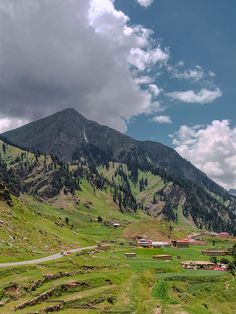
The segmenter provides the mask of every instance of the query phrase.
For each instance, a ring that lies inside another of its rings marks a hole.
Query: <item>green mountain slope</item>
[[[56,197],[63,188],[73,193],[79,186],[79,181],[84,177],[96,189],[104,190],[109,189],[114,201],[122,212],[130,212],[134,213],[138,210],[142,210],[147,214],[156,217],[163,217],[176,223],[190,224],[205,229],[217,231],[226,231],[236,233],[236,199],[187,161],[177,154],[174,150],[156,142],[145,142],[137,141],[108,127],[102,126],[95,122],[89,121],[73,109],[68,109],[12,131],[3,134],[2,137],[10,143],[24,147],[28,150],[35,152],[35,157],[27,157],[32,166],[24,168],[25,159],[14,161],[11,167],[18,176],[23,179],[24,187],[32,194],[46,198]],[[114,164],[124,165],[120,168],[112,170]],[[121,177],[118,181],[111,177],[115,176]],[[40,156],[39,151],[47,155]],[[53,154],[57,157],[52,157],[47,154]],[[107,171],[101,171],[102,167]]]
[[[69,190],[73,190],[80,187],[77,181],[70,176],[68,167],[65,163],[61,162],[55,157],[47,155],[41,155],[38,153],[30,153],[0,140],[0,159],[2,168],[6,168],[5,174],[5,178],[8,173],[8,184],[13,186],[12,182],[14,179],[18,186],[14,189],[19,192],[12,193],[15,194],[22,192],[26,192],[39,198],[47,199],[58,195],[62,188],[65,188]],[[11,191],[14,192],[12,186]]]
[[[152,216],[165,218],[179,225],[190,226],[196,226],[201,229],[213,230],[217,231],[228,230],[235,234],[235,204],[233,199],[228,202],[223,199],[218,197],[212,193],[211,195],[205,190],[196,185],[191,182],[183,182],[179,179],[175,181],[159,175],[155,175],[151,172],[147,172],[139,170],[135,180],[132,179],[132,171],[128,170],[127,165],[110,162],[108,166],[98,167],[99,171],[110,183],[113,187],[113,197],[115,196],[116,202],[120,205],[121,209],[125,207],[123,203],[126,198],[123,192],[125,186],[128,186],[127,190],[130,190],[136,201],[138,208],[142,208],[146,213]]]
[[[28,152],[1,141],[0,147],[0,242],[1,262],[31,258],[50,254],[71,248],[95,244],[99,241],[105,239],[123,239],[123,232],[129,223],[144,220],[150,220],[148,216],[142,213],[132,214],[120,212],[118,205],[113,200],[109,189],[98,190],[90,183],[91,179],[87,171],[83,177],[75,178],[72,174],[69,166],[48,155],[41,155]],[[119,221],[121,227],[115,230],[112,226],[112,221]]]
[[[117,131],[87,119],[73,109],[67,109],[48,117],[31,123],[11,131],[2,134],[2,137],[16,145],[23,147],[32,151],[38,151],[49,154],[53,154],[59,157],[59,159],[69,162],[83,158],[90,163],[96,164],[112,161],[124,163],[130,167],[134,166],[148,170],[153,168],[157,168],[161,170],[175,175],[191,181],[214,193],[221,195],[227,195],[226,191],[211,180],[189,162],[184,159],[174,150],[166,146],[156,142],[144,141],[137,141]]]

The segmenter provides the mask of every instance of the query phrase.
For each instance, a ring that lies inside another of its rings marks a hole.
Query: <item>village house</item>
[[[222,256],[231,255],[231,250],[217,249],[210,249],[208,250],[202,250],[201,253],[202,255],[209,256]]]
[[[182,268],[189,269],[196,269],[194,270],[198,269],[213,270],[215,266],[215,264],[211,262],[207,261],[185,261],[187,262],[183,262],[180,264],[184,267]]]
[[[194,245],[203,246],[207,245],[207,242],[205,241],[198,240],[194,239],[190,239],[188,240],[190,245]]]
[[[104,243],[100,243],[97,245],[97,249],[100,250],[101,250],[105,251],[110,250],[111,246],[111,245]]]
[[[218,236],[218,233],[214,232],[210,232],[209,235],[212,236]]]
[[[128,258],[136,258],[136,253],[125,253],[125,257]]]
[[[155,260],[163,260],[168,261],[173,259],[174,258],[170,255],[154,255],[151,257]]]
[[[120,224],[116,222],[112,222],[112,227],[115,228],[119,228],[120,226]]]
[[[152,241],[151,240],[141,239],[137,242],[137,246],[147,248],[151,248],[152,246]]]
[[[130,247],[135,247],[136,246],[136,242],[134,241],[129,241],[128,243]]]
[[[169,242],[157,241],[152,241],[152,247],[155,248],[167,247],[171,245],[170,244]]]
[[[189,247],[190,243],[189,244],[189,240],[172,240],[171,242],[173,247],[181,248],[185,248]]]
[[[229,238],[230,236],[231,235],[227,232],[221,232],[220,234],[219,232],[217,236],[223,238]]]

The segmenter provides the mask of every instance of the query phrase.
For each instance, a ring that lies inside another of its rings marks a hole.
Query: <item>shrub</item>
[[[220,261],[220,263],[225,264],[229,264],[230,261],[228,259],[224,258],[223,257]]]
[[[211,257],[210,258],[210,262],[215,263],[213,264],[217,264],[218,260],[217,261],[217,257],[213,256]]]

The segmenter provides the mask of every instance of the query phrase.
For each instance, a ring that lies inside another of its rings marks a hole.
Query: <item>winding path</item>
[[[15,262],[1,263],[0,262],[0,267],[9,267],[25,265],[36,264],[41,263],[58,259],[64,256],[60,253],[58,253],[53,255],[52,255],[37,259],[24,261]],[[71,253],[73,253],[85,250],[94,249],[97,247],[95,246],[87,246],[89,247],[84,247],[70,250],[66,250],[66,252]]]

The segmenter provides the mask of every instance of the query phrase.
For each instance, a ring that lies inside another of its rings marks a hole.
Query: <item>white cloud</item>
[[[27,123],[29,121],[25,120],[21,120],[13,118],[9,119],[10,118],[2,117],[0,115],[0,133],[2,133],[9,130],[13,128],[16,128],[21,126]]]
[[[152,122],[153,121],[160,124],[172,124],[172,121],[170,117],[166,115],[158,115],[160,116],[156,116],[152,118]]]
[[[186,63],[182,60],[180,60],[179,62],[178,60],[177,66],[179,67],[183,67],[185,64]]]
[[[153,2],[155,0],[137,0],[138,3],[142,6],[146,8],[150,6]]]
[[[4,73],[4,80],[0,80],[0,113],[10,119],[14,118],[32,120],[52,113],[67,107],[73,107],[89,118],[123,131],[127,129],[126,121],[139,114],[152,112],[161,108],[148,85],[141,88],[141,84],[152,84],[153,78],[149,71],[154,66],[161,65],[168,61],[169,53],[167,49],[162,50],[160,46],[154,44],[151,31],[139,25],[130,26],[129,19],[123,12],[116,9],[112,0],[39,0],[23,0],[19,1],[9,0],[1,0],[0,13],[0,26],[1,54],[0,63],[1,73]]]
[[[149,89],[152,95],[155,97],[159,96],[159,95],[161,92],[160,88],[155,84],[149,84]]]
[[[153,81],[154,81],[152,77],[148,76],[140,76],[136,78],[135,81],[138,85],[143,85],[153,83]]]
[[[202,67],[198,65],[188,70],[181,72],[177,69],[174,69],[172,74],[175,78],[188,80],[196,82],[202,80],[204,76],[204,72]]]
[[[166,108],[163,106],[162,105],[159,101],[152,101],[151,107],[150,105],[148,112],[147,110],[146,114],[150,114],[158,112],[161,112],[165,110]]]
[[[222,96],[223,92],[218,88],[217,88],[214,90],[203,89],[199,91],[201,92],[196,93],[192,90],[186,91],[176,91],[168,93],[167,94],[170,98],[187,103],[195,103],[204,104],[212,102],[218,98]]]
[[[208,75],[213,78],[214,77],[216,76],[215,72],[211,71],[210,72],[209,70]]]
[[[210,125],[204,126],[197,126],[191,127],[184,125],[180,127],[179,131],[175,133],[173,143],[176,147],[177,152],[191,162],[219,184],[223,186],[227,189],[232,188],[236,188],[236,127],[230,127],[230,120],[215,120]]]
[[[144,71],[154,66],[155,64],[160,63],[164,64],[168,61],[169,57],[169,53],[168,50],[164,51],[159,47],[156,47],[158,48],[143,50],[145,49],[136,48],[132,48],[130,52],[130,55],[128,59],[130,64],[137,68],[138,70],[143,71]]]

